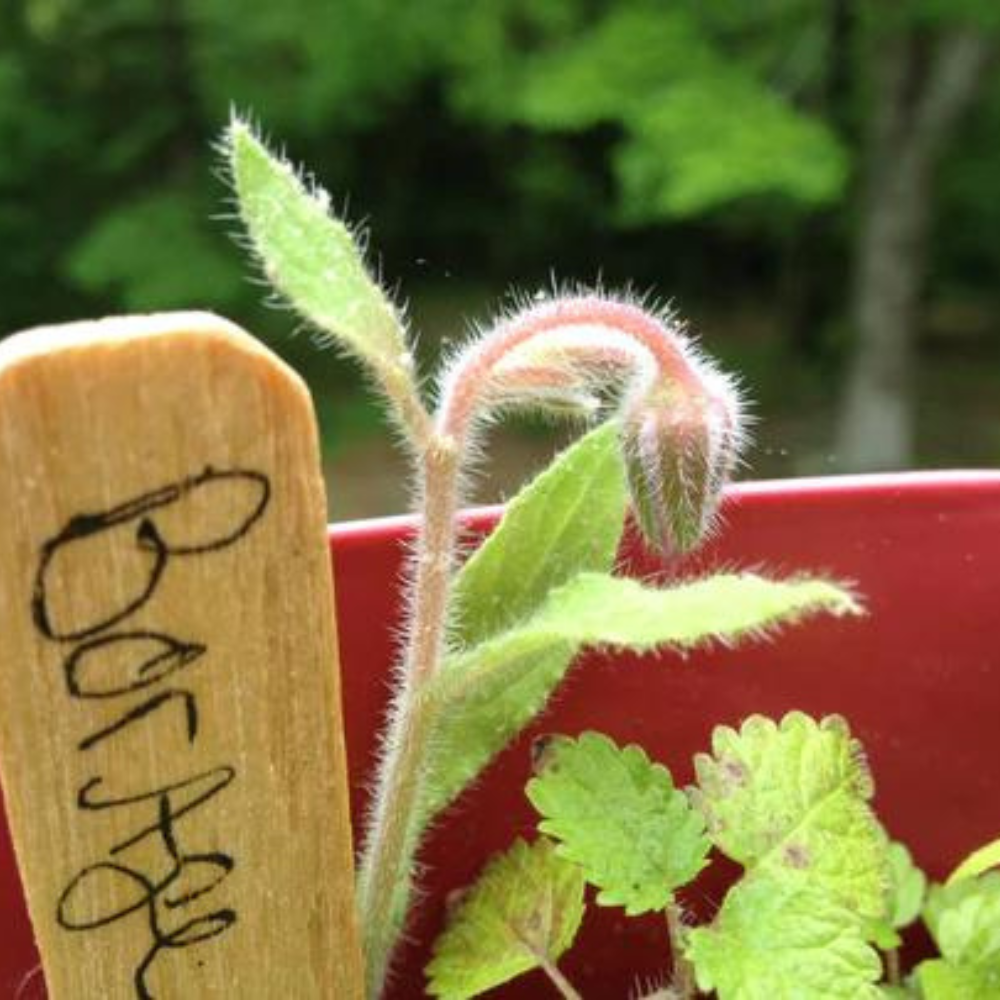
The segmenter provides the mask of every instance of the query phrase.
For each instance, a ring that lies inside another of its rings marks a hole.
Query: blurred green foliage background
[[[758,476],[915,466],[994,465],[1000,460],[1000,173],[1000,3],[991,0],[389,0],[0,0],[0,331],[114,312],[186,308],[216,309],[265,337],[310,378],[326,433],[334,515],[344,517],[400,510],[404,501],[383,429],[349,365],[314,350],[288,313],[268,308],[230,234],[235,227],[211,146],[234,107],[253,116],[294,159],[309,166],[350,218],[370,227],[373,257],[386,281],[408,299],[427,359],[503,303],[507,291],[549,286],[554,278],[634,287],[674,302],[713,352],[743,371],[761,420],[752,466]],[[498,458],[479,495],[492,499],[553,446],[550,432],[523,426],[498,438]]]

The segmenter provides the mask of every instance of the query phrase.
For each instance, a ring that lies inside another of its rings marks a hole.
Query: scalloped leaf
[[[943,886],[933,885],[928,894],[924,913],[925,921],[944,959],[956,965],[973,965],[993,967],[1000,978],[1000,872],[989,872],[977,879],[961,881]]]
[[[585,647],[606,646],[644,651],[670,646],[685,650],[713,639],[727,643],[763,633],[811,613],[856,614],[860,609],[848,592],[822,580],[771,581],[753,574],[720,575],[667,589],[647,587],[635,581],[593,573],[581,573],[550,594],[532,618],[444,662],[431,695],[442,702],[428,808],[433,812],[450,802],[511,739],[540,712],[577,653]]]
[[[700,990],[716,990],[720,1000],[772,1000],[793,997],[797,1000],[875,1000],[880,994],[875,984],[882,974],[881,959],[865,940],[857,915],[819,888],[803,880],[774,877],[769,873],[746,877],[729,892],[713,924],[689,932],[686,956],[694,966]]]
[[[360,247],[348,226],[330,214],[330,198],[320,187],[307,185],[290,163],[272,154],[247,123],[235,117],[228,128],[223,146],[242,221],[269,282],[306,318],[343,348],[382,374],[409,380],[411,361],[401,319],[396,309],[366,269]]]
[[[889,876],[889,922],[893,928],[900,929],[910,925],[917,919],[922,911],[927,890],[927,880],[925,875],[914,863],[908,849],[901,843],[893,841],[888,846]]]
[[[864,918],[881,921],[887,915],[887,840],[868,804],[874,789],[860,744],[852,738],[845,720],[833,715],[818,722],[801,713],[792,711],[777,724],[757,715],[746,720],[739,731],[718,726],[713,734],[713,756],[699,754],[695,759],[698,787],[693,796],[705,815],[710,836],[720,849],[751,872],[767,873],[776,879],[789,876],[803,877]]]
[[[475,996],[547,963],[554,964],[572,944],[584,913],[584,878],[581,869],[558,856],[551,841],[541,838],[530,845],[518,839],[508,851],[495,857],[450,913],[447,927],[435,942],[433,958],[426,968],[430,995],[455,1000]]]
[[[600,890],[596,901],[601,905],[623,906],[629,916],[667,908],[675,890],[693,879],[703,867],[710,846],[701,816],[693,809],[684,793],[676,789],[666,767],[651,762],[641,747],[632,745],[621,748],[601,733],[588,732],[575,739],[559,736],[545,748],[542,771],[527,784],[526,795],[542,816],[539,829],[560,842],[556,852],[581,866],[588,881]]]

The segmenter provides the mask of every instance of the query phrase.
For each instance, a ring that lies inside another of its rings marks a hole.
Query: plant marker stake
[[[246,332],[209,314],[182,313],[112,319],[33,330],[0,343],[0,760],[7,811],[51,1000],[219,997],[360,1000],[362,993],[331,578],[325,532],[325,499],[312,406],[303,382]]]

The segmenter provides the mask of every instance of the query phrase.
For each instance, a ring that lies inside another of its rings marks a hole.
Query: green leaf
[[[588,881],[599,889],[598,904],[624,906],[628,916],[664,909],[671,903],[674,890],[692,880],[704,866],[709,846],[702,817],[693,809],[684,793],[675,789],[669,770],[650,761],[640,746],[617,747],[608,737],[590,731],[575,739],[559,737],[545,749],[544,765],[539,775],[527,784],[526,795],[543,818],[538,829],[561,842],[556,852],[581,866]]]
[[[507,852],[494,858],[450,914],[447,928],[435,942],[433,958],[426,969],[430,995],[451,1000],[472,997],[547,963],[554,964],[573,942],[584,913],[584,879],[581,869],[558,856],[551,841],[541,838],[530,845],[519,839]]]
[[[928,895],[924,916],[943,958],[956,965],[980,966],[994,970],[1000,983],[1000,872],[989,872],[979,878],[960,881],[944,886],[933,885]]]
[[[611,570],[623,528],[626,504],[624,473],[619,451],[617,426],[610,421],[585,435],[565,451],[510,502],[499,525],[460,569],[453,592],[454,643],[465,648],[508,628],[537,608],[550,591],[584,570]],[[477,695],[461,699],[440,713],[424,803],[428,818],[448,804],[541,709],[570,666],[574,649],[564,644],[556,644],[532,658],[531,669],[495,697]],[[442,675],[457,683],[477,663],[465,656],[454,655],[444,663]]]
[[[893,928],[901,929],[911,924],[920,914],[923,907],[927,886],[926,876],[913,862],[909,851],[903,844],[893,841],[888,847],[890,897],[889,902],[889,921]]]
[[[767,873],[775,882],[790,876],[802,877],[864,918],[881,920],[887,913],[887,841],[868,804],[874,790],[862,750],[842,718],[830,715],[818,723],[799,712],[787,714],[779,725],[756,715],[746,720],[739,731],[718,726],[712,735],[713,756],[699,755],[694,759],[699,786],[694,798],[706,815],[709,832],[718,847],[750,872]]]
[[[553,462],[507,505],[502,521],[460,569],[452,594],[456,610],[453,637],[459,645],[469,647],[513,625],[535,611],[552,589],[562,585],[582,571],[610,571],[614,563],[625,519],[626,491],[617,424],[609,421],[584,435]]]
[[[797,1000],[866,1000],[880,996],[875,983],[883,972],[878,954],[865,942],[859,921],[852,912],[821,889],[800,879],[786,879],[769,874],[748,876],[730,890],[715,921],[709,926],[690,931],[686,955],[695,967],[698,985],[704,991],[717,990],[720,1000],[770,1000],[793,997]]]
[[[722,575],[666,590],[646,587],[634,581],[583,572],[549,595],[534,617],[446,661],[430,694],[442,703],[428,802],[431,813],[444,806],[540,711],[576,655],[585,646],[607,646],[645,651],[667,646],[689,648],[713,638],[728,642],[762,633],[776,626],[819,611],[841,614],[858,613],[858,607],[848,593],[827,582],[815,580],[770,581],[752,574]]]
[[[984,967],[955,965],[941,958],[920,962],[915,971],[915,976],[920,988],[921,1000],[1000,1000],[1000,971]]]
[[[851,595],[831,582],[804,578],[786,581],[770,580],[752,573],[722,574],[668,588],[649,587],[633,580],[585,572],[552,595],[538,614],[524,627],[497,639],[499,649],[506,642],[539,644],[560,639],[578,646],[603,646],[648,651],[668,646],[686,650],[713,641],[728,643],[764,635],[778,626],[790,624],[810,614],[825,612],[839,616],[860,613],[860,608]]]
[[[1000,839],[997,839],[972,852],[954,870],[947,880],[949,884],[978,876],[990,869],[1000,867]]]
[[[369,364],[383,380],[410,380],[410,357],[400,317],[390,301],[367,272],[359,246],[347,225],[330,215],[328,195],[319,187],[307,184],[287,162],[272,155],[247,124],[236,117],[227,130],[224,147],[241,217],[268,281],[304,316],[345,350]]]

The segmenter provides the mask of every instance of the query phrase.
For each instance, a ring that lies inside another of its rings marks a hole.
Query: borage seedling
[[[738,460],[746,423],[737,387],[698,352],[672,315],[600,293],[576,293],[528,302],[472,336],[444,365],[435,381],[434,406],[426,403],[404,319],[367,271],[356,235],[330,213],[327,194],[269,151],[246,124],[236,118],[226,133],[223,149],[248,243],[271,285],[326,339],[361,362],[388,405],[413,464],[419,531],[406,582],[407,622],[360,859],[358,894],[370,998],[380,996],[411,903],[420,844],[429,824],[541,710],[582,647],[601,646],[645,651],[667,646],[686,648],[713,639],[732,643],[814,612],[857,615],[860,606],[845,589],[818,579],[771,580],[755,574],[722,574],[660,590],[611,574],[628,503],[648,543],[666,556],[690,551],[711,531],[724,483]],[[493,533],[471,557],[461,560],[459,511],[469,473],[476,466],[483,429],[503,412],[521,409],[587,418],[599,423],[516,497]],[[511,871],[553,870],[560,856],[541,842],[515,851]],[[569,990],[546,953],[532,960]],[[501,980],[525,969],[523,955]],[[659,886],[660,897],[686,879]],[[443,986],[442,995],[469,995]]]

